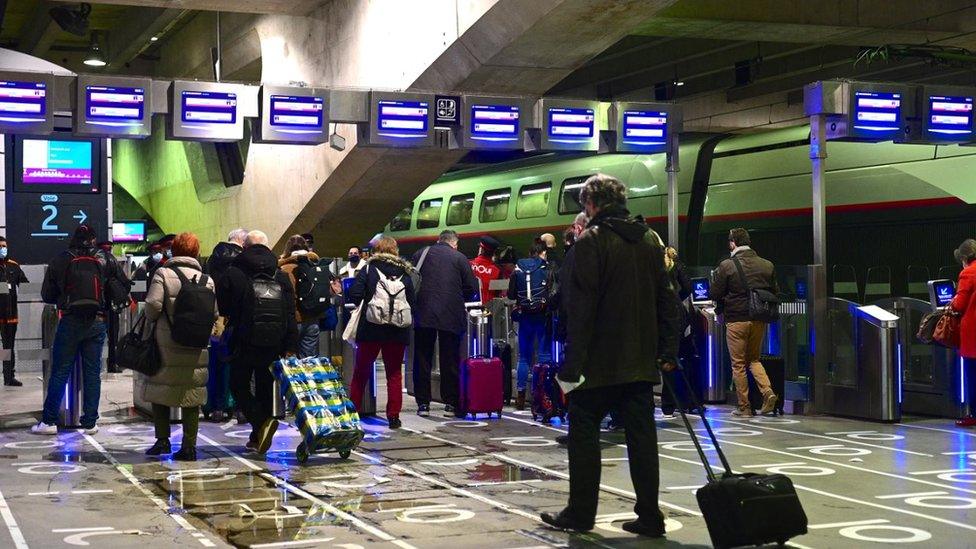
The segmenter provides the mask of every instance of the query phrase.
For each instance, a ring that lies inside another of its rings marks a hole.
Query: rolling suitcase
[[[460,389],[458,413],[465,416],[470,414],[475,416],[479,413],[487,413],[490,417],[493,412],[501,417],[503,406],[503,367],[501,359],[494,357],[490,358],[480,357],[470,357],[461,364],[460,373]]]
[[[725,470],[720,477],[716,475],[698,440],[698,436],[683,410],[680,415],[690,435],[706,471],[708,482],[695,493],[712,542],[716,549],[777,543],[782,545],[795,536],[806,534],[808,521],[791,480],[782,474],[733,473],[731,468],[704,414],[699,415]],[[670,383],[665,383],[666,388],[677,402],[674,389]],[[683,374],[679,376],[688,383]],[[697,406],[701,407],[699,402],[693,402]]]
[[[492,351],[494,356],[498,357],[502,361],[503,375],[503,398],[505,405],[510,405],[513,394],[513,352],[512,347],[507,341],[495,339],[493,343]]]
[[[785,377],[785,360],[781,357],[767,355],[763,355],[760,360],[763,365],[771,384],[771,388],[778,397],[776,405],[772,413],[774,415],[785,415],[784,407]],[[747,369],[747,375],[749,386],[749,394],[750,406],[756,414],[762,408],[763,398],[759,391],[751,371]]]

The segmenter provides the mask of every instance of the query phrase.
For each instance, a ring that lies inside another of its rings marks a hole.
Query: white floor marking
[[[529,479],[527,480],[499,481],[493,482],[468,483],[466,486],[471,487],[478,487],[493,486],[514,484],[533,483],[539,483],[544,482],[540,479]]]
[[[935,492],[920,492],[916,493],[896,494],[880,496],[875,496],[876,499],[902,499],[912,497],[932,496],[939,495],[946,495],[948,492],[940,491]]]
[[[0,517],[2,517],[7,529],[16,549],[28,549],[28,545],[1,491],[0,493]]]
[[[957,468],[955,469],[933,470],[927,471],[909,472],[910,475],[935,475],[949,473],[960,473],[971,472],[976,471],[971,468],[967,468],[959,469]]]
[[[181,527],[191,533],[199,530],[182,516],[177,514],[170,514],[168,504],[144,487],[141,482],[130,470],[125,467],[96,440],[93,436],[86,434],[82,434],[89,444],[93,447],[106,459],[137,489],[151,501],[168,516]],[[215,545],[208,539],[197,539],[204,547],[211,547]]]
[[[384,541],[390,542],[404,549],[417,549],[416,547],[385,532],[344,511],[339,509],[319,498],[293,485],[285,480],[266,472],[258,465],[230,450],[223,445],[201,433],[197,438],[219,449],[253,471],[258,472],[260,476],[300,497],[318,505],[330,513],[348,522],[360,530],[373,535]]]
[[[679,486],[675,486],[665,487],[666,490],[696,490],[702,487],[704,485],[698,484],[699,485]]]
[[[335,540],[334,536],[329,538],[314,538],[299,540],[267,543],[253,544],[248,546],[253,549],[290,547],[304,545],[309,545],[317,543],[324,543]]]
[[[114,527],[85,527],[81,528],[64,528],[52,529],[52,533],[68,533],[87,532],[106,531],[110,531],[114,530]]]
[[[833,437],[819,434],[796,431],[774,427],[771,427],[766,424],[760,424],[757,428],[790,434],[809,437],[818,438],[859,445],[895,452],[926,457],[934,457],[934,455],[897,448],[893,448],[885,446],[863,442],[846,438]],[[709,422],[724,422],[742,426],[751,426],[756,424],[746,422],[742,422],[720,418],[709,418]]]
[[[854,526],[858,526],[882,524],[890,522],[890,521],[883,519],[873,519],[869,520],[855,521],[846,522],[830,523],[814,525],[808,525],[808,529],[814,530],[817,529],[833,529]]]
[[[929,427],[907,424],[901,423],[897,423],[893,425],[904,427],[926,430],[934,431],[976,438],[976,434],[966,432],[961,429],[954,430]]]
[[[803,465],[807,462],[784,462],[782,463],[759,464],[751,465],[746,465],[740,466],[743,468],[762,468],[775,467],[794,466]]]

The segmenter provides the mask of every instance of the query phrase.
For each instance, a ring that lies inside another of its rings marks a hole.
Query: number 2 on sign
[[[58,208],[54,205],[44,205],[41,209],[49,214],[41,224],[41,231],[57,231],[60,227],[57,225],[51,223],[58,217]]]

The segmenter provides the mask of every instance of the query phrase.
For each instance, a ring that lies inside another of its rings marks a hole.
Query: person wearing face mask
[[[8,293],[0,294],[0,337],[2,337],[2,348],[10,351],[10,358],[3,362],[3,385],[8,386],[19,387],[23,384],[15,378],[15,360],[13,351],[18,324],[18,311],[17,290],[19,285],[29,282],[19,264],[9,257],[7,240],[0,235],[0,284],[6,283],[9,289]]]
[[[339,279],[355,278],[366,264],[366,262],[362,260],[362,248],[358,246],[354,246],[349,249],[347,258],[348,263],[341,268],[339,272]]]
[[[150,245],[147,249],[148,256],[138,268],[133,275],[133,280],[140,281],[148,281],[150,277],[161,264],[164,258],[162,247],[158,242]]]

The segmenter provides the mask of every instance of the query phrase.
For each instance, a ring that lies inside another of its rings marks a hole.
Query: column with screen
[[[668,118],[668,112],[656,111],[627,110],[623,112],[622,129],[622,142],[646,152],[651,152],[664,150],[667,144]]]

